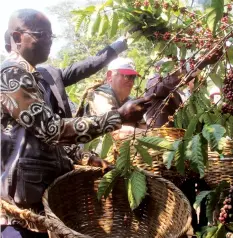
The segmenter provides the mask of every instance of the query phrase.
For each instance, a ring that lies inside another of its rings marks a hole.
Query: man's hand
[[[154,97],[154,95],[150,95],[152,96],[143,97],[135,100],[131,100],[127,102],[118,109],[118,111],[121,117],[123,123],[135,123],[141,120],[143,116],[143,115],[151,105],[151,101]]]
[[[96,167],[100,167],[102,168],[104,173],[108,172],[109,171],[114,168],[111,164],[104,160],[99,157],[98,154],[93,153],[90,157],[87,162],[87,165]]]

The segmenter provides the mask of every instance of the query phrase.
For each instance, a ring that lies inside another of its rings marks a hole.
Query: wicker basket
[[[208,185],[212,188],[216,187],[220,182],[224,180],[233,183],[233,140],[226,140],[222,154],[225,158],[221,158],[217,152],[213,152],[208,149],[208,166],[205,171],[205,179]],[[186,163],[186,174],[183,176],[177,173],[176,169],[173,165],[169,171],[164,165],[162,156],[164,151],[156,151],[150,148],[148,151],[153,159],[152,167],[145,163],[141,156],[139,154],[134,158],[135,150],[132,146],[131,150],[131,154],[133,159],[133,164],[145,170],[150,171],[167,179],[173,182],[176,186],[180,186],[186,177],[196,176],[199,177],[199,175],[192,172]],[[148,130],[145,136],[157,136],[165,138],[170,141],[182,138],[184,136],[185,130],[181,129],[161,127],[163,128],[156,128]],[[126,138],[126,139],[116,142],[116,146],[118,149],[124,140],[132,139],[132,135]],[[136,134],[136,138],[142,137],[143,133]]]
[[[1,215],[5,214],[6,220],[8,216],[15,218],[14,219],[14,224],[17,224],[32,231],[37,232],[47,232],[48,227],[50,227],[50,223],[48,219],[43,215],[37,214],[30,210],[26,209],[22,209],[13,204],[11,204],[1,199],[0,201],[1,203]]]
[[[208,152],[208,166],[206,169],[204,178],[207,183],[211,188],[215,188],[221,181],[226,181],[232,184],[233,184],[233,155],[229,156],[224,155],[224,158],[221,158],[219,154],[216,152]]]
[[[97,188],[103,172],[100,168],[88,167],[82,167],[58,178],[46,191],[43,197],[43,203],[45,208],[46,216],[53,221],[57,228],[53,232],[60,237],[94,237],[98,238],[107,237],[120,237],[147,238],[151,237],[164,238],[174,238],[179,237],[184,234],[190,226],[191,220],[191,208],[188,201],[181,191],[169,181],[146,172],[148,187],[148,195],[143,201],[139,208],[132,212],[130,208],[123,180],[119,180],[115,185],[113,191],[106,200],[103,199],[99,202],[96,195]]]
[[[152,172],[156,175],[161,176],[169,180],[179,187],[183,182],[187,176],[187,174],[183,176],[177,172],[177,171],[174,165],[168,170],[164,164],[163,161],[163,156],[164,150],[157,151],[153,149],[149,149],[148,151],[151,156],[153,160],[152,162],[152,166],[151,166],[144,162],[144,161],[140,154],[135,155],[136,150],[132,145],[131,150],[131,157],[133,164],[134,165],[142,169],[147,171]],[[185,132],[185,130],[184,129],[172,128],[160,127],[162,128],[155,128],[149,129],[146,133],[146,137],[147,136],[154,136],[164,138],[172,142],[183,137]],[[116,150],[119,150],[120,146],[124,141],[133,139],[133,135],[129,136],[123,140],[117,141],[115,142],[116,146]],[[136,138],[141,138],[139,137],[145,136],[145,133],[136,133]],[[186,173],[190,174],[190,171],[188,166],[186,166]],[[108,162],[115,164],[116,161],[112,160],[108,160]]]

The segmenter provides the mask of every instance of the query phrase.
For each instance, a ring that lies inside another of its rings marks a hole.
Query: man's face
[[[125,75],[121,74],[118,72],[112,72],[112,74],[108,79],[108,81],[111,86],[115,92],[116,94],[121,95],[121,96],[126,98],[130,95],[132,88],[134,84],[134,81],[136,77],[136,75]]]
[[[34,66],[37,64],[44,62],[48,59],[49,54],[52,43],[52,32],[51,25],[49,21],[44,15],[41,14],[37,15],[34,21],[33,28],[34,29],[28,29],[33,27],[28,27],[22,24],[22,26],[20,30],[15,33],[20,34],[19,45],[20,45],[19,49],[17,48],[19,52],[28,62]]]

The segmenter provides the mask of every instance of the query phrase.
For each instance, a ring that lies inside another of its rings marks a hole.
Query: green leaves
[[[183,141],[179,143],[178,148],[175,153],[175,157],[174,157],[176,168],[179,173],[183,175],[185,170],[185,148],[184,143]]]
[[[104,195],[105,200],[107,196],[108,196],[112,189],[116,181],[120,174],[120,172],[118,170],[114,169],[105,174],[99,184],[98,188],[97,197],[99,201]]]
[[[206,138],[209,143],[212,150],[218,150],[218,143],[225,133],[226,131],[224,127],[220,125],[216,124],[211,124],[213,125],[205,125],[202,131],[203,136]]]
[[[111,25],[110,37],[111,37],[115,36],[118,28],[118,19],[119,21],[118,14],[115,12],[113,12],[112,20]]]
[[[204,237],[207,238],[221,238],[225,237],[226,233],[226,231],[224,225],[220,224],[218,226],[208,227],[206,236]]]
[[[210,29],[212,32],[215,37],[217,27],[217,23],[220,21],[223,16],[224,6],[224,0],[212,0],[210,8],[207,9],[208,14],[207,15],[207,24]]]
[[[170,142],[167,140],[163,138],[157,137],[144,137],[137,139],[140,144],[145,146],[149,148],[155,149],[156,150],[161,149],[165,149],[172,150],[173,149],[172,142]]]
[[[135,169],[129,178],[127,186],[128,187],[127,192],[128,190],[128,199],[132,210],[138,207],[143,199],[146,195],[147,188],[146,183],[146,176],[141,172]]]
[[[176,151],[165,151],[163,154],[163,162],[166,166],[167,169],[170,169],[172,164],[172,162],[176,153]]]
[[[84,144],[84,150],[87,150],[92,151],[93,150],[94,151],[97,147],[100,141],[100,137],[97,137],[97,138],[93,140],[88,143]]]
[[[141,156],[145,162],[151,166],[152,166],[152,158],[148,152],[148,150],[139,145],[134,145],[134,146]]]
[[[109,20],[107,15],[105,14],[106,15],[102,16],[99,28],[98,35],[100,36],[106,33],[107,30],[109,26]]]
[[[169,73],[173,71],[175,66],[175,62],[173,61],[170,61],[166,62],[162,65],[160,69],[160,73],[164,76],[165,76]]]
[[[120,171],[123,176],[127,174],[129,172],[130,166],[130,141],[128,140],[123,143],[119,150],[120,154],[116,162],[116,169]]]
[[[202,155],[202,147],[200,135],[196,135],[192,138],[191,142],[190,140],[187,147],[186,154],[187,158],[191,161],[198,170],[201,178],[205,177],[204,176],[205,169],[203,156]]]
[[[112,144],[113,144],[112,137],[110,133],[107,133],[104,137],[102,144],[102,150],[101,148],[100,158],[104,159],[105,158],[106,158],[110,148],[111,148]]]
[[[227,49],[227,53],[228,59],[230,64],[233,64],[233,46],[232,46]]]
[[[91,36],[95,34],[97,33],[95,32],[98,32],[100,24],[101,18],[101,16],[99,12],[96,17],[95,21],[93,21],[93,25],[91,27]]]
[[[193,207],[196,211],[199,206],[200,208],[200,205],[202,201],[207,195],[211,193],[211,191],[201,191],[196,197],[195,204],[194,202]]]

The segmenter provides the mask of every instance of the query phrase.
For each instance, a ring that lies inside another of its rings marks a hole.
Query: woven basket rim
[[[59,177],[46,189],[42,198],[42,201],[46,212],[46,216],[50,218],[54,218],[56,222],[56,227],[61,227],[65,224],[61,221],[61,219],[56,216],[52,211],[49,206],[48,201],[48,197],[49,191],[53,186],[61,181],[65,178],[69,176],[74,174],[92,170],[96,171],[101,171],[103,175],[103,173],[102,169],[97,167],[87,166],[76,166],[76,169],[69,172]],[[172,237],[177,238],[184,234],[190,228],[192,219],[191,212],[192,211],[191,206],[188,200],[179,188],[174,185],[173,183],[168,180],[161,177],[150,172],[142,170],[144,174],[148,177],[155,177],[161,182],[165,183],[167,187],[168,187],[176,192],[180,196],[182,200],[184,200],[187,206],[189,216],[187,220],[186,225],[182,228],[177,236]],[[81,233],[75,231],[68,227],[70,231],[74,232],[75,237],[85,238],[89,238],[91,236],[81,234]]]
[[[41,227],[39,228],[44,228],[43,230],[39,230],[35,228],[29,227],[27,228],[30,230],[36,232],[44,232],[48,229],[49,225],[48,224],[50,223],[48,218],[46,216],[39,214],[35,213],[33,210],[21,208],[14,204],[9,203],[9,202],[4,200],[4,198],[1,198],[0,200],[1,206],[5,211],[10,213],[12,216],[16,217],[21,220],[21,219],[32,223],[39,224],[40,224]]]
[[[154,131],[167,131],[169,132],[170,130],[170,134],[173,130],[174,131],[181,133],[185,133],[186,130],[181,128],[167,127],[161,127],[159,128],[151,128],[147,130],[140,132],[136,132],[136,134],[134,135],[148,136],[147,133]],[[129,135],[125,137],[126,138],[116,140],[114,141],[119,142],[124,141],[130,138],[132,138],[132,135]]]

